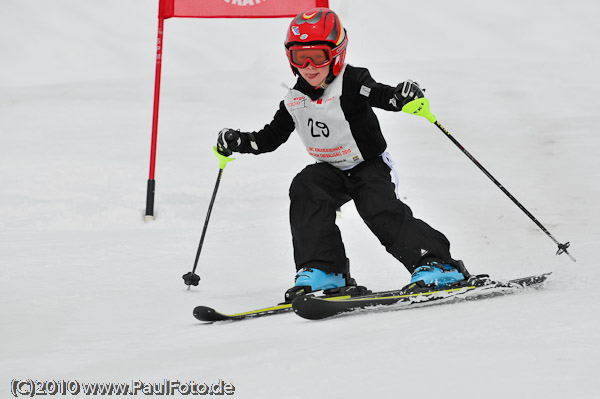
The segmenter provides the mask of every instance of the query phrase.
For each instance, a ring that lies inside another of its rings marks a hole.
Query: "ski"
[[[285,303],[274,306],[233,314],[226,314],[219,312],[212,308],[205,306],[198,306],[194,309],[193,314],[196,319],[207,322],[228,321],[232,321],[241,320],[263,316],[272,315],[290,312],[292,309],[292,303]]]
[[[198,306],[192,311],[195,318],[201,321],[212,323],[212,322],[229,321],[236,321],[291,312],[292,310],[292,301],[277,304],[273,306],[231,314],[226,314],[218,311],[210,307],[204,306]],[[363,286],[350,286],[326,290],[318,298],[325,300],[335,298],[342,298],[347,299],[365,294],[373,294]]]
[[[301,317],[312,320],[318,320],[340,315],[359,312],[377,311],[381,309],[390,310],[399,310],[443,303],[486,298],[514,293],[529,287],[535,287],[541,285],[551,273],[546,273],[538,275],[516,279],[505,282],[493,281],[484,275],[473,277],[459,285],[437,290],[418,290],[414,293],[414,287],[408,286],[402,290],[379,292],[352,298],[331,298],[324,300],[313,296],[307,295],[294,299],[292,306],[293,311]]]
[[[286,313],[294,311],[299,315],[306,318],[315,320],[374,306],[383,305],[395,305],[399,303],[412,307],[433,302],[438,303],[451,298],[478,299],[484,296],[502,295],[516,291],[517,289],[541,284],[551,273],[512,280],[504,283],[492,281],[485,277],[477,276],[459,286],[450,287],[443,290],[433,290],[422,289],[418,292],[413,292],[407,287],[395,290],[372,292],[364,289],[363,294],[341,295],[335,293],[319,296],[307,295],[297,298],[292,303],[281,303],[276,305],[238,313],[226,314],[207,306],[197,306],[193,311],[194,318],[207,323],[226,321],[238,321]],[[478,293],[470,298],[463,294]]]

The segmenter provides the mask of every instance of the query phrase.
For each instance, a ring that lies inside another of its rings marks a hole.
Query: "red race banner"
[[[149,176],[147,190],[145,221],[154,219],[155,173],[157,145],[159,106],[164,27],[164,20],[172,17],[195,18],[261,18],[294,17],[304,11],[318,7],[329,7],[328,0],[159,0],[158,26],[154,101]]]
[[[302,11],[317,7],[328,7],[328,0],[160,0],[159,17],[164,19],[174,17],[203,18],[260,18],[291,17],[295,16]]]

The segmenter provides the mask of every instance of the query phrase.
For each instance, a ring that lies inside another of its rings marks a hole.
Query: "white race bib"
[[[291,89],[284,100],[285,106],[295,122],[295,127],[309,155],[319,162],[327,162],[342,170],[350,169],[364,160],[352,135],[349,123],[345,118],[340,102],[342,91],[345,66],[340,74],[324,91],[323,95],[318,99],[314,101],[308,96],[297,90]]]

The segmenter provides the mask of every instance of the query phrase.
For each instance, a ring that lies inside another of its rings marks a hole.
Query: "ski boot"
[[[468,280],[471,275],[466,269],[462,261],[457,261],[451,264],[433,260],[435,261],[429,261],[422,265],[416,268],[412,275],[410,283],[408,286],[409,290],[413,291],[420,288],[437,289],[445,288],[451,286],[459,286]]]
[[[366,293],[367,289],[361,286],[357,286],[356,281],[350,277],[349,273],[345,274],[339,273],[327,273],[319,269],[313,268],[303,268],[298,271],[295,278],[295,285],[286,291],[285,296],[285,302],[288,303],[300,296],[316,291],[323,291],[324,296],[355,295]]]

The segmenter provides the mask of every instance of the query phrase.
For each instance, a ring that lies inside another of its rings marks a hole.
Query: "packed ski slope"
[[[143,223],[150,141],[157,1],[3,0],[0,16],[0,177],[0,397],[9,397],[13,379],[127,383],[172,380],[232,384],[238,398],[352,398],[379,397],[596,398],[600,324],[600,274],[598,267],[600,180],[598,13],[600,6],[593,0],[426,1],[330,1],[349,31],[348,63],[368,67],[377,80],[391,84],[410,78],[425,86],[437,119],[562,242],[570,240],[577,263],[554,255],[555,245],[427,120],[403,114],[377,112],[400,176],[400,194],[417,215],[449,236],[455,258],[463,259],[471,271],[506,279],[550,271],[554,273],[544,290],[477,302],[310,322],[290,314],[237,323],[202,325],[192,317],[192,308],[203,303],[228,313],[275,304],[293,282],[292,246],[287,219],[287,190],[292,177],[310,161],[296,136],[271,155],[241,155],[225,169],[199,265],[200,285],[188,291],[180,276],[191,269],[219,165],[210,150],[221,127],[257,130],[269,121],[293,79],[281,46],[288,20],[166,20],[157,170],[156,220]],[[391,289],[404,285],[410,276],[377,242],[349,203],[339,220],[355,279],[373,289]]]

